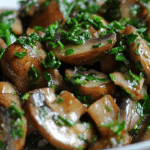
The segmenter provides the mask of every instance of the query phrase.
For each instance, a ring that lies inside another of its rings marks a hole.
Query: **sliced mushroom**
[[[22,111],[19,101],[13,94],[5,93],[1,93],[0,96],[0,127],[2,132],[0,134],[0,139],[2,142],[5,150],[5,148],[7,148],[13,150],[21,150],[23,147],[25,143],[27,128],[26,121],[26,119],[23,115],[22,118],[16,118],[16,115],[13,119],[12,113],[11,115],[9,111],[8,111],[11,106],[15,106],[14,113],[17,108],[20,111]]]
[[[87,110],[87,111],[94,121],[100,133],[103,137],[109,137],[112,133],[107,127],[103,127],[103,125],[107,125],[111,122],[115,122],[118,118],[119,110],[120,112],[119,108],[112,97],[109,95],[107,95],[103,97],[95,102],[91,105],[89,107]]]
[[[126,27],[122,34],[128,35],[129,34],[133,33],[138,35],[138,36],[134,42],[130,44],[129,51],[131,59],[135,62],[133,63],[137,63],[141,64],[140,70],[145,72],[146,76],[146,84],[150,84],[150,77],[149,79],[150,73],[150,49],[146,43],[136,31],[136,28],[132,26],[127,26],[129,27]],[[137,50],[139,54],[137,56],[136,52]]]
[[[91,142],[93,137],[93,132],[92,128],[87,128],[89,124],[85,123],[85,124],[80,123],[79,118],[80,118],[82,114],[86,112],[86,107],[81,103],[70,93],[66,91],[61,92],[61,94],[56,98],[54,91],[52,88],[42,88],[44,89],[39,89],[29,92],[30,95],[28,100],[25,106],[26,113],[28,113],[29,114],[38,130],[47,141],[53,145],[58,148],[67,149],[75,149],[81,147],[86,148],[88,143],[85,142],[82,137],[87,141]]]
[[[87,71],[80,71],[76,69],[75,70],[67,69],[66,68],[65,73],[68,77],[68,79],[72,79],[70,78],[72,77],[76,74],[83,75],[82,79],[81,77],[81,82],[83,78],[83,84],[79,85],[77,83],[78,88],[82,95],[91,95],[93,99],[93,100],[97,100],[101,98],[102,96],[107,94],[114,95],[115,91],[115,86],[110,80],[107,75],[106,75],[101,72],[99,72],[95,70],[91,69]],[[90,76],[90,74],[93,74],[95,78],[101,79],[103,81],[98,81],[95,79],[96,80],[87,81],[86,85],[85,83],[84,85],[84,78],[86,78],[86,76]]]
[[[104,52],[108,51],[113,47],[116,42],[116,35],[114,32],[113,34],[107,35],[103,37],[99,38],[95,38],[88,40],[85,41],[85,44],[79,45],[66,45],[64,50],[57,48],[53,50],[54,55],[58,58],[63,62],[75,65],[90,65],[98,61],[104,56]],[[70,48],[72,49],[73,47],[74,51],[74,52],[68,56],[65,53],[67,49],[71,49]],[[99,44],[101,45],[97,47],[99,48],[94,48],[91,46],[96,45],[97,45]],[[108,43],[108,40],[112,39],[112,43]]]
[[[47,6],[45,10],[40,11],[36,13],[34,17],[31,21],[30,25],[29,25],[32,29],[35,26],[43,26],[41,27],[45,28],[51,24],[57,21],[65,20],[64,14],[63,13],[59,6],[59,5],[56,0],[52,0],[54,1],[51,1],[49,5]]]
[[[112,74],[114,82],[114,84],[119,86],[123,88],[130,96],[132,99],[137,100],[143,99],[145,97],[146,89],[147,91],[147,86],[143,85],[144,84],[144,80],[146,79],[142,78],[141,78],[140,82],[135,87],[134,82],[129,81],[131,80],[126,79],[126,75],[120,72],[116,72],[112,73]]]

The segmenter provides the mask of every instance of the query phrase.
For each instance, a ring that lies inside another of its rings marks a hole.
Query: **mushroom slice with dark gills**
[[[47,62],[47,58],[49,60],[46,56],[45,52],[44,52],[40,43],[30,39],[33,43],[31,44],[32,46],[26,44],[25,42],[20,44],[19,42],[13,44],[8,47],[3,55],[2,59],[1,60],[1,68],[3,72],[17,88],[20,93],[24,94],[34,88],[50,86],[51,84],[55,84],[56,86],[56,90],[59,89],[59,85],[63,83],[63,79],[58,70],[54,69],[56,68],[51,69],[47,67],[46,69],[42,63],[45,59],[46,58],[46,63],[50,62]],[[32,37],[27,36],[29,37],[24,36],[26,37],[21,37],[20,41],[25,41]],[[35,34],[33,33],[33,38]]]
[[[140,67],[138,68],[146,74],[146,81],[145,83],[149,85],[150,83],[150,77],[149,79],[150,75],[150,49],[148,45],[146,43],[136,31],[136,28],[132,26],[127,26],[129,27],[126,27],[122,33],[122,34],[126,35],[135,34],[139,36],[135,39],[135,41],[130,44],[129,47],[129,52],[131,60],[134,60],[132,61]]]
[[[17,97],[12,94],[6,93],[1,93],[0,96],[0,127],[1,131],[0,135],[1,149],[22,150],[25,143],[26,135],[27,130],[26,119],[23,114],[24,114],[23,110],[22,110],[19,102],[19,98],[18,100]]]
[[[53,49],[53,51],[54,55],[58,58],[63,62],[70,64],[77,65],[90,65],[94,63],[99,61],[104,55],[104,52],[109,51],[115,44],[117,39],[116,37],[116,33],[112,33],[114,34],[110,34],[103,36],[105,37],[95,38],[94,38],[87,40],[86,39],[84,44],[76,45],[70,45],[69,43],[67,46],[66,44],[64,49],[59,48]],[[111,40],[112,42],[110,43],[107,41]],[[70,53],[68,56],[67,52]],[[70,50],[71,52],[71,53],[69,52]]]
[[[81,123],[79,120],[82,114],[86,113],[86,107],[79,101],[74,97],[74,95],[66,91],[61,92],[57,99],[52,88],[42,88],[44,89],[39,89],[29,92],[30,95],[28,100],[25,106],[26,113],[28,113],[32,119],[36,127],[43,137],[51,144],[58,148],[67,149],[77,149],[80,147],[86,148],[88,144],[88,143],[92,141],[93,133],[94,133],[92,129],[93,128],[88,128],[88,123]]]
[[[142,75],[140,75],[138,76],[132,73],[130,69],[130,73],[128,74],[124,74],[120,72],[115,72],[111,74],[112,79],[115,85],[119,86],[125,90],[129,95],[132,99],[137,100],[143,99],[145,97],[146,89],[147,91],[147,86],[145,85],[144,84],[145,79],[144,79]]]
[[[66,77],[78,88],[82,95],[86,96],[87,95],[91,95],[93,99],[93,100],[97,100],[101,98],[102,96],[107,94],[114,95],[115,93],[115,86],[111,81],[108,76],[101,72],[99,72],[95,70],[91,69],[87,71],[82,71],[76,68],[75,70],[70,69],[66,69],[65,72]]]

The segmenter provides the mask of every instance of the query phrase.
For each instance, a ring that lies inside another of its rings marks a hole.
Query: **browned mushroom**
[[[42,64],[42,62],[46,56],[44,52],[40,43],[37,43],[37,45],[35,47],[38,54],[36,53],[34,48],[31,48],[29,45],[25,50],[21,44],[14,43],[7,48],[1,60],[1,67],[3,72],[17,88],[19,91],[20,92],[23,94],[30,90],[31,89],[40,87],[44,87],[48,86],[47,81],[43,76],[44,73],[46,72],[51,76],[52,80],[54,79],[53,83],[56,85],[56,90],[59,89],[59,85],[63,83],[63,79],[61,75],[59,74],[58,70],[44,69],[44,67]],[[29,71],[32,66],[36,70],[40,72],[38,74],[40,79],[36,80],[38,84],[36,85],[32,88],[32,86],[30,86],[32,83],[32,78],[30,74],[29,76]],[[18,52],[26,52],[26,55],[22,58],[20,58],[14,55],[14,54]]]
[[[26,118],[23,116],[21,107],[18,99],[13,94],[5,93],[1,93],[0,96],[0,121],[1,127],[0,127],[2,132],[0,134],[0,139],[3,144],[3,148],[2,149],[7,147],[8,149],[17,150],[21,150],[23,147],[25,143],[27,128],[26,122]],[[18,115],[19,113],[19,117]]]
[[[91,95],[93,99],[93,100],[97,100],[101,98],[102,96],[107,94],[114,95],[115,93],[115,86],[110,80],[107,75],[106,75],[101,72],[99,72],[95,70],[91,69],[87,71],[80,71],[77,69],[73,70],[69,69],[66,69],[65,72],[66,76],[67,74],[68,79],[71,79],[74,75],[79,74],[79,76],[83,76],[81,78],[81,82],[83,83],[78,84],[73,81],[78,87],[78,88],[82,95]],[[86,82],[86,76],[88,76],[92,78],[93,76],[93,80],[90,80],[85,83],[84,80],[84,78]]]
[[[115,122],[117,120],[119,112],[120,111],[119,108],[112,97],[109,95],[107,95],[103,97],[95,102],[91,105],[89,107],[87,110],[87,111],[94,121],[97,127],[100,132],[100,133],[103,137],[107,137],[111,135],[110,129],[104,127],[101,125],[106,125],[110,123],[111,122]]]
[[[120,72],[116,72],[112,73],[114,84],[119,86],[123,88],[130,96],[131,97],[133,98],[131,99],[138,100],[142,99],[146,96],[145,95],[147,88],[148,87],[142,84],[144,84],[144,80],[145,80],[143,77],[140,79],[139,84],[135,84],[134,86],[134,82],[133,82],[129,80],[128,80],[126,75]]]
[[[150,77],[149,79],[150,73],[150,49],[146,43],[136,31],[136,28],[132,26],[127,26],[129,27],[126,27],[122,34],[123,34],[127,35],[133,33],[138,35],[138,36],[134,42],[130,44],[129,52],[130,54],[131,59],[135,62],[133,63],[137,63],[141,64],[140,70],[145,72],[146,76],[146,84],[150,84]],[[136,54],[136,50],[138,51],[139,55]]]
[[[98,61],[104,56],[104,52],[108,51],[113,47],[116,42],[116,35],[117,34],[113,33],[100,38],[95,38],[88,40],[85,41],[85,44],[79,45],[66,45],[64,50],[57,48],[53,50],[54,55],[58,58],[63,62],[75,65],[90,65]],[[65,53],[66,50],[72,48],[74,49],[74,51],[71,55],[67,56]],[[99,48],[94,48],[91,46],[96,45],[97,45],[99,44],[101,45],[97,47]],[[108,43],[108,40],[112,39],[112,43]]]
[[[61,92],[57,99],[52,88],[42,88],[44,89],[39,89],[29,92],[30,95],[28,100],[25,106],[26,113],[28,113],[32,119],[35,125],[39,131],[45,138],[45,139],[53,145],[58,148],[69,149],[77,149],[80,147],[86,148],[88,143],[87,141],[92,142],[93,132],[92,128],[87,128],[89,124],[85,123],[82,124],[79,120],[82,114],[86,113],[86,107],[74,97],[74,95],[66,91]]]
[[[60,9],[59,5],[56,0],[54,0],[50,2],[50,3],[45,10],[40,11],[36,13],[30,24],[30,26],[31,28],[35,26],[42,26],[44,28],[48,26],[56,21],[60,21],[63,20],[64,22],[65,18],[64,14],[63,14],[61,9]]]

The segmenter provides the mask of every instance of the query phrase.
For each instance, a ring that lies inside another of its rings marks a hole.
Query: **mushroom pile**
[[[17,150],[39,149],[86,150],[95,150],[120,147],[134,143],[150,139],[150,97],[149,93],[150,79],[150,15],[149,10],[150,2],[143,0],[62,0],[20,0],[20,9],[16,11],[7,10],[0,13],[0,69],[1,73],[0,90],[0,149]]]

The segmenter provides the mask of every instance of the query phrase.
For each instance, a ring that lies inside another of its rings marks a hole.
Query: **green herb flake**
[[[43,76],[48,83],[48,87],[51,87],[53,83],[51,76],[52,75],[48,72],[45,72],[43,75]]]
[[[110,107],[106,106],[105,105],[105,109],[109,112],[111,111]]]
[[[22,58],[28,53],[26,52],[17,52],[15,53],[14,54],[14,55],[20,58]]]
[[[29,97],[29,93],[25,93],[21,98],[21,100],[28,100]]]
[[[59,60],[57,61],[52,51],[48,53],[46,57],[43,61],[42,64],[43,64],[45,68],[49,68],[53,70],[54,69],[60,68],[58,67],[62,64],[61,63]]]
[[[11,120],[10,124],[11,128],[11,134],[13,138],[20,137],[18,138],[23,138],[24,133],[23,124],[23,119],[22,121],[19,117],[17,120]]]
[[[112,43],[112,39],[110,39],[106,42],[111,43]]]
[[[72,55],[70,54],[74,53],[75,50],[72,48],[70,48],[66,50],[65,53],[67,56]]]
[[[140,54],[138,48],[135,52],[136,55],[139,55]]]
[[[65,100],[61,98],[57,100],[57,103],[60,104]]]
[[[61,41],[57,41],[57,44],[62,48],[60,49],[64,49],[64,46]]]
[[[37,80],[38,80],[40,76],[39,77],[39,72],[40,71],[36,70],[32,65],[29,70],[28,75],[32,77]]]
[[[139,36],[136,34],[132,33],[128,35],[127,36],[127,44],[130,44],[135,41],[135,39]]]
[[[48,42],[48,46],[54,48],[52,49],[56,48],[56,44],[52,42]]]
[[[115,76],[113,74],[109,74],[111,80],[114,82]]]
[[[87,143],[89,143],[89,140],[83,137],[85,136],[83,134],[79,134],[78,137],[80,139],[86,142]]]
[[[11,117],[13,118],[17,117],[22,118],[24,114],[24,111],[23,111],[16,106],[15,105],[11,105],[8,109],[8,111]]]
[[[45,110],[45,107],[44,106],[39,108],[40,116],[44,121],[46,119],[44,118],[48,115],[47,114]]]
[[[100,125],[100,127],[107,127],[109,129],[113,131],[113,133],[114,133],[121,139],[119,140],[124,139],[124,136],[122,135],[122,131],[125,130],[126,122],[123,120],[120,124],[119,119],[119,118],[114,122],[110,122],[110,123],[105,125],[104,123],[104,125]]]
[[[98,43],[100,44],[94,45],[93,44],[92,48],[99,48],[102,44],[103,43]]]
[[[74,121],[69,118],[65,118],[59,115],[54,115],[53,118],[57,125],[58,124],[60,126],[64,126],[65,125],[66,126],[73,127],[75,123],[76,122],[72,122]]]
[[[32,66],[31,66],[28,72],[28,87],[31,88],[35,88],[33,87],[37,86],[38,82],[39,84],[38,80],[40,77],[40,72],[37,70]]]

